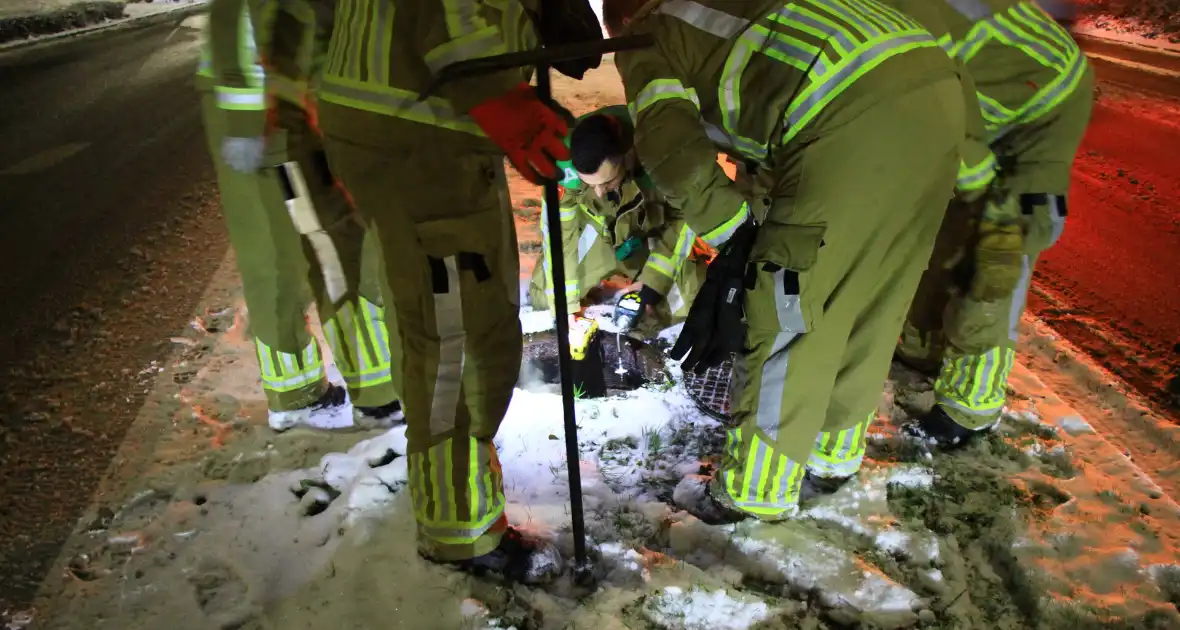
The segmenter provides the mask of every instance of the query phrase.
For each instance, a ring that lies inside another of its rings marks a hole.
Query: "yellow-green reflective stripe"
[[[505,502],[500,480],[493,463],[495,456],[490,447],[470,438],[462,438],[467,440],[466,448],[450,439],[432,447],[424,453],[410,453],[409,458],[410,483],[416,516],[423,531],[430,538],[443,543],[461,544],[474,541],[484,534],[499,518],[503,512]],[[469,475],[462,487],[468,496],[464,497],[470,506],[466,514],[459,514],[459,504],[452,491],[456,489],[454,483],[453,449],[465,451]]]
[[[717,246],[729,239],[737,229],[752,216],[749,210],[748,203],[743,202],[737,212],[730,218],[717,227],[701,236],[709,245]]]
[[[903,34],[892,34],[881,39],[869,42],[857,52],[843,58],[836,63],[834,71],[819,82],[812,82],[797,99],[793,100],[787,111],[786,124],[782,142],[788,143],[833,99],[859,78],[888,59],[914,49],[937,46],[932,36],[925,32],[915,31]]]
[[[678,79],[655,79],[642,88],[635,98],[634,102],[629,105],[630,114],[634,117],[656,103],[668,99],[678,99],[690,101],[699,110],[700,104],[695,89],[685,88]]]
[[[945,361],[935,385],[936,398],[939,404],[950,405],[972,415],[989,415],[1002,407],[1006,401],[1006,388],[1007,378],[1014,361],[1014,352],[1006,348],[994,348],[980,355],[959,357]]]
[[[989,186],[996,176],[997,161],[994,154],[988,153],[984,160],[974,165],[970,165],[961,160],[960,166],[957,178],[957,186],[960,190],[967,191],[980,190]]]
[[[432,97],[423,102],[418,102],[418,95],[410,91],[372,84],[361,84],[360,82],[333,76],[324,76],[317,97],[321,100],[375,113],[393,116],[417,122],[482,136],[483,132],[469,117],[457,114],[446,101]]]
[[[662,255],[653,253],[648,256],[645,266],[646,268],[660,273],[670,278],[675,279],[675,268],[671,259]]]
[[[438,72],[447,65],[480,57],[491,56],[507,52],[498,28],[494,26],[489,26],[475,33],[463,38],[450,41],[435,48],[425,54],[424,61],[431,72]]]

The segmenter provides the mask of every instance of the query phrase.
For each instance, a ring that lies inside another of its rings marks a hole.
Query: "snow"
[[[888,481],[889,485],[895,485],[912,488],[928,488],[932,486],[934,479],[933,474],[930,470],[918,467],[906,466],[896,466],[890,470]]]
[[[1077,435],[1085,433],[1094,433],[1093,427],[1080,416],[1072,415],[1057,418],[1057,424],[1066,431],[1072,435]]]
[[[1083,18],[1079,20],[1074,29],[1077,33],[1101,39],[1127,44],[1159,49],[1165,51],[1180,53],[1180,42],[1173,42],[1164,37],[1151,37],[1146,35],[1157,31],[1151,26],[1134,19],[1101,16]]]
[[[649,598],[644,612],[648,619],[660,627],[670,630],[745,630],[767,618],[770,612],[769,606],[763,602],[738,599],[723,590],[707,591],[696,588],[686,591],[680,587],[668,586],[660,593]]]

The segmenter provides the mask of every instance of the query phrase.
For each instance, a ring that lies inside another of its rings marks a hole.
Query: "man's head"
[[[603,0],[603,22],[610,37],[618,37],[634,16],[649,0]]]
[[[576,125],[570,137],[570,148],[571,160],[578,177],[600,197],[616,190],[625,182],[633,162],[630,130],[612,116],[605,114],[596,114],[585,118]]]

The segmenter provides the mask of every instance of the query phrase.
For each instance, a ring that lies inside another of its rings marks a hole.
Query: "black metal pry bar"
[[[425,100],[441,86],[451,82],[514,68],[535,66],[537,74],[537,94],[543,102],[553,103],[551,86],[550,67],[553,63],[648,47],[655,43],[649,34],[542,48],[535,50],[474,59],[448,65],[437,72],[434,80],[423,92],[419,100]],[[554,290],[552,307],[555,316],[563,407],[564,436],[570,497],[570,511],[575,560],[574,579],[579,585],[593,582],[593,570],[587,556],[584,515],[572,369],[566,296],[564,291]],[[560,201],[557,180],[547,179],[542,188],[549,234],[561,234]],[[551,269],[555,288],[566,286],[562,238],[550,238]]]
[[[465,79],[484,75],[504,70],[529,66],[537,66],[539,76],[542,65],[547,68],[558,62],[650,47],[655,43],[651,35],[642,34],[587,42],[582,42],[558,46],[546,47],[525,51],[472,59],[451,64],[436,72],[434,78],[421,93],[418,100],[423,101],[432,96],[444,85]]]

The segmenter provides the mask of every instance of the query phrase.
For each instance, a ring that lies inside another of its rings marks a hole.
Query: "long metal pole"
[[[580,456],[577,431],[569,336],[566,292],[561,288],[565,286],[565,275],[558,186],[556,180],[546,180],[543,189],[543,194],[550,249],[553,290],[553,305],[558,346],[561,389],[563,408],[565,441],[575,562],[574,574],[576,578],[586,576],[589,566],[586,549],[584,515],[580,468]],[[550,67],[543,63],[536,66],[538,95],[545,102],[552,101]]]

